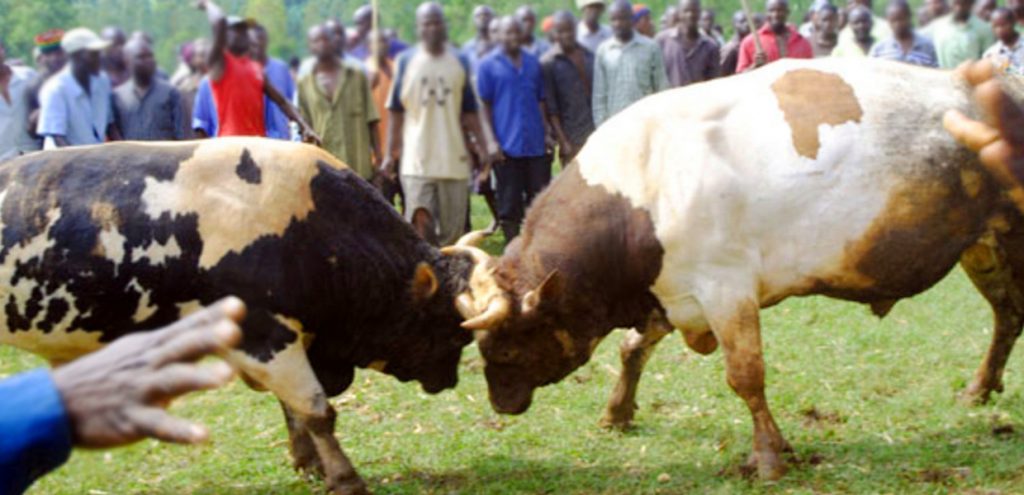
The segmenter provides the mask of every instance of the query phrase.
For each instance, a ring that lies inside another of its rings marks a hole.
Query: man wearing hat
[[[221,8],[209,0],[197,0],[196,8],[205,11],[212,28],[214,42],[208,58],[208,74],[217,112],[218,136],[266,136],[266,124],[264,94],[283,111],[290,121],[295,122],[304,138],[319,144],[320,139],[282,94],[269,82],[260,64],[249,57],[251,45],[249,31],[252,23],[248,20],[233,16],[226,17]]]
[[[60,29],[52,29],[34,36],[34,57],[37,73],[30,83],[27,90],[28,104],[28,120],[27,127],[30,133],[41,145],[43,140],[35,134],[38,123],[40,103],[39,98],[43,85],[53,76],[60,72],[67,63],[67,56],[61,46],[64,31]]]
[[[596,53],[598,46],[604,41],[612,37],[612,30],[606,25],[600,25],[600,19],[605,9],[605,5],[604,0],[577,0],[577,6],[582,12],[582,19],[578,25],[577,34],[577,41],[592,53]]]
[[[113,124],[111,101],[112,94],[110,80],[100,71],[101,65],[100,54],[109,44],[92,31],[85,28],[76,28],[64,34],[60,45],[70,58],[70,65],[44,84],[40,97],[40,116],[36,133],[45,138],[44,148],[97,144],[109,140],[120,140],[120,134]]]

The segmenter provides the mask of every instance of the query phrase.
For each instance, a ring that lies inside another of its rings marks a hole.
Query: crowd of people
[[[733,35],[727,39],[714,10],[702,7],[701,0],[683,0],[660,15],[657,28],[651,8],[624,0],[577,0],[577,12],[560,10],[542,19],[526,4],[503,16],[484,4],[473,10],[474,36],[458,46],[449,39],[443,7],[435,2],[422,3],[416,10],[416,42],[407,45],[392,30],[376,27],[371,6],[357,9],[349,29],[336,17],[308,29],[309,58],[286,63],[267,54],[268,32],[255,20],[229,16],[211,0],[196,3],[208,16],[212,37],[185,44],[180,51],[181,66],[170,76],[157,67],[150,37],[142,30],[129,35],[113,26],[98,34],[84,28],[49,31],[36,36],[35,69],[7,59],[0,43],[0,159],[40,149],[118,140],[177,140],[249,135],[318,143],[366,180],[372,180],[391,203],[400,203],[407,218],[424,238],[438,245],[452,242],[468,229],[469,194],[482,194],[507,241],[518,235],[526,207],[551,179],[555,155],[567,165],[597,126],[632,103],[652,93],[752,70],[781,58],[874,57],[949,70],[968,60],[988,58],[1004,73],[1024,75],[1024,47],[1016,28],[1024,19],[1024,0],[1008,0],[1004,7],[991,0],[929,0],[915,13],[906,0],[889,0],[882,19],[874,14],[872,0],[850,0],[846,6],[817,0],[799,23],[792,23],[788,0],[766,0],[763,13],[734,12],[731,19]]]

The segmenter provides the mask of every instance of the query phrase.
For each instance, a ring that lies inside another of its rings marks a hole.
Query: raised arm
[[[220,79],[223,74],[224,68],[224,53],[227,43],[227,20],[222,9],[213,2],[209,0],[196,0],[196,8],[206,12],[208,21],[211,27],[213,39],[213,45],[208,54],[207,62],[209,70],[208,74],[212,81],[216,81]]]

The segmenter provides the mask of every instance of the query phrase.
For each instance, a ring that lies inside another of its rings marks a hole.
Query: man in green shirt
[[[609,118],[630,105],[646,96],[667,89],[669,84],[661,52],[659,45],[650,39],[634,32],[632,20],[632,5],[626,0],[615,0],[610,9],[610,18],[614,36],[601,44],[595,55],[593,97],[592,108],[595,125],[599,125]]]
[[[323,148],[345,163],[360,176],[368,180],[373,176],[380,155],[377,130],[379,115],[373,102],[368,81],[362,69],[339,59],[332,35],[324,25],[311,27],[308,33],[309,50],[316,58],[313,70],[298,81],[297,102],[301,115],[322,138]]]
[[[950,13],[930,23],[921,33],[931,38],[934,44],[938,58],[939,67],[946,69],[955,68],[965,61],[980,59],[986,49],[995,42],[994,35],[989,25],[985,23],[972,14],[974,0],[953,0]]]

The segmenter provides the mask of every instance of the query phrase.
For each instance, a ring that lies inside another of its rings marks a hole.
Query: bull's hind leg
[[[755,469],[762,480],[776,480],[786,473],[782,453],[791,449],[781,433],[770,412],[765,394],[765,373],[759,319],[759,306],[752,297],[729,305],[721,295],[717,296],[723,300],[715,302],[715,307],[705,306],[705,313],[725,357],[727,381],[731,388],[743,399],[751,413],[753,421],[753,452],[747,464]]]
[[[636,396],[639,381],[646,363],[652,354],[656,345],[667,335],[674,330],[659,311],[650,316],[643,333],[631,329],[622,342],[620,348],[620,355],[622,366],[618,381],[608,402],[603,416],[599,423],[602,427],[624,429],[629,427],[637,409]]]
[[[979,367],[972,382],[961,394],[961,399],[966,402],[978,404],[986,402],[993,391],[1002,392],[1003,388],[1002,377],[1006,363],[1016,340],[1020,336],[1024,319],[1024,290],[1014,279],[1013,268],[1003,247],[995,240],[995,235],[990,233],[981,239],[979,243],[965,251],[961,258],[962,265],[974,284],[990,304],[994,314],[993,338],[986,356]]]
[[[248,379],[275,394],[284,406],[295,464],[301,468],[315,472],[318,466],[322,469],[327,487],[335,495],[352,495],[368,493],[364,481],[360,478],[334,436],[335,412],[316,377],[307,357],[298,322],[277,316],[271,316],[257,309],[250,311],[245,324],[245,334],[240,350],[231,352],[227,357]],[[315,454],[317,461],[310,458]]]

